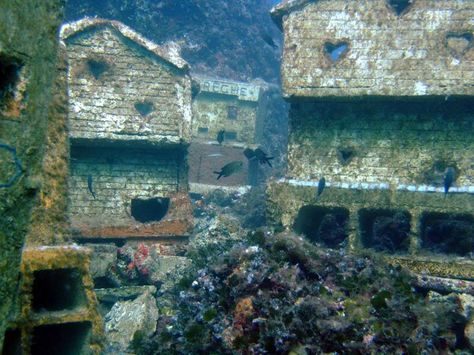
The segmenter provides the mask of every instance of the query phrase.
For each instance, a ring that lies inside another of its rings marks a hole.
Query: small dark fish
[[[445,195],[447,195],[450,187],[451,187],[454,181],[455,176],[455,172],[454,168],[450,167],[449,166],[446,170],[446,171],[443,182],[444,182],[444,191]]]
[[[267,163],[271,168],[272,166],[270,160],[274,158],[272,157],[268,157],[266,153],[260,148],[258,148],[254,150],[255,157],[258,159],[259,163],[263,165]]]
[[[233,161],[223,166],[219,172],[215,171],[214,170],[214,174],[218,174],[217,181],[221,176],[227,177],[242,170],[243,165],[243,161]]]
[[[220,145],[224,141],[225,131],[226,130],[220,130],[217,135],[217,141]]]
[[[325,179],[323,176],[319,181],[317,190],[316,199],[323,193],[326,183]]]
[[[243,153],[245,157],[249,160],[255,159],[255,154],[254,150],[251,149],[251,148],[248,148],[244,149]]]
[[[95,200],[96,196],[93,190],[92,183],[93,183],[92,176],[93,175],[88,175],[87,179],[88,189],[89,191],[92,195]]]
[[[266,33],[267,32],[262,32],[260,35],[260,36],[264,42],[270,46],[275,49],[279,47],[278,46],[273,39],[270,34]]]

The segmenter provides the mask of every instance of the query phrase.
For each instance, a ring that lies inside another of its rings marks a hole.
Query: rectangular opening
[[[4,339],[3,350],[2,355],[20,355],[22,354],[21,343],[21,333],[19,329],[7,329],[5,333]]]
[[[474,216],[467,214],[451,214],[426,212],[421,215],[421,232],[422,248],[432,252],[446,254],[454,254],[463,256],[474,252]]]
[[[386,252],[391,254],[398,253],[403,253],[407,251],[409,247],[410,220],[411,220],[410,214],[406,211],[400,210],[372,209],[361,209],[358,214],[359,216],[359,225],[361,240],[364,247],[368,248],[372,248],[378,251]]]
[[[237,106],[228,106],[227,114],[227,118],[231,120],[236,120],[238,117],[238,110]]]
[[[203,136],[207,136],[208,134],[208,127],[199,127],[198,130],[198,135]]]
[[[33,334],[31,354],[34,355],[46,354],[50,355],[81,354],[90,354],[91,324],[90,322],[83,322],[79,323],[69,323],[63,324],[45,325],[34,328]]]
[[[226,141],[227,140],[236,140],[237,138],[237,133],[235,132],[229,131],[225,131],[224,136]]]
[[[19,60],[9,57],[0,54],[0,110],[8,109],[11,101],[14,97],[17,84],[19,80],[19,76],[21,69],[24,65]]]
[[[41,270],[34,272],[33,291],[33,295],[32,304],[33,310],[37,312],[48,311],[71,310],[85,306],[88,303],[83,285],[81,272],[75,268],[65,269]]]
[[[341,246],[348,236],[346,226],[349,215],[349,211],[344,208],[328,208],[311,205],[307,205],[300,208],[294,223],[293,228],[296,233],[302,234],[311,241],[321,243],[325,246],[332,248]]]

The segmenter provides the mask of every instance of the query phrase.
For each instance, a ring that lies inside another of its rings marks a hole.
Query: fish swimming
[[[325,178],[323,177],[319,180],[318,184],[316,196],[316,198],[317,200],[322,193],[323,193],[326,183]]]
[[[219,172],[215,171],[212,173],[217,174],[218,174],[217,180],[219,180],[221,176],[227,177],[242,170],[243,165],[243,161],[233,161],[223,166]]]
[[[245,148],[243,152],[244,156],[249,160],[255,159],[255,154],[254,150],[253,150],[250,148]]]
[[[260,35],[263,41],[271,47],[275,49],[279,47],[278,46],[275,42],[271,35],[269,33],[263,32]]]
[[[444,181],[444,189],[445,197],[448,193],[449,189],[452,185],[454,181],[455,176],[455,172],[454,168],[450,167],[448,167],[444,176],[443,183]]]
[[[258,148],[254,150],[255,157],[258,159],[259,163],[263,165],[266,163],[271,167],[272,167],[270,160],[274,158],[272,157],[268,157],[266,153],[260,148]]]
[[[92,179],[92,175],[88,175],[87,179],[88,189],[89,191],[92,195],[95,200],[96,196],[93,190],[92,183],[93,183]]]
[[[224,140],[225,130],[220,130],[217,135],[217,139],[216,139],[219,144],[223,144],[222,143]]]

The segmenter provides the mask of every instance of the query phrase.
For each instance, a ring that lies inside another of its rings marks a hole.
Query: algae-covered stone
[[[467,323],[464,329],[464,335],[466,339],[469,343],[472,348],[474,345],[474,296],[466,294],[460,294],[458,297],[461,307],[462,311],[462,315],[467,319]]]
[[[61,208],[57,209],[57,197],[65,198],[55,193],[63,186],[60,176],[65,177],[63,166],[56,166],[62,162],[62,149],[49,149],[62,140],[52,134],[61,131],[64,121],[60,108],[62,102],[54,93],[60,86],[53,84],[56,77],[57,39],[57,30],[62,19],[63,0],[45,0],[40,2],[31,0],[18,1],[0,0],[0,66],[2,72],[0,80],[0,143],[15,149],[15,155],[22,167],[21,175],[11,185],[0,188],[0,300],[0,353],[3,346],[3,337],[17,284],[21,250],[31,223],[33,208],[40,206],[40,211],[35,212],[43,218],[33,220],[40,222],[34,226],[36,231],[48,230],[51,240],[54,234],[58,239],[62,239],[61,232],[58,227],[61,223]],[[0,176],[11,177],[11,164],[0,159]],[[30,183],[34,180],[41,181],[43,175],[49,176],[45,186]],[[61,155],[61,159],[49,159],[51,153]],[[51,226],[50,221],[55,221],[55,225]],[[51,140],[47,144],[47,136]]]
[[[130,347],[132,342],[135,338],[143,336],[147,337],[155,332],[158,315],[158,309],[156,305],[156,300],[152,291],[148,290],[135,299],[127,301],[120,301],[115,304],[105,318],[106,323],[105,327],[108,346],[104,353],[107,354],[114,354],[118,353],[125,354],[129,354],[133,353]]]
[[[112,244],[87,244],[87,246],[93,250],[92,258],[91,259],[90,272],[95,284],[96,288],[102,287],[117,286],[119,283],[118,277],[114,271],[117,261],[117,247]]]
[[[190,259],[185,257],[175,256],[159,256],[155,261],[150,276],[151,281],[155,284],[161,284],[160,290],[163,291],[167,290],[173,287],[189,269],[192,263]]]

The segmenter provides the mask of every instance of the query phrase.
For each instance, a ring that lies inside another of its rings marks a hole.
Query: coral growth
[[[444,253],[455,254],[463,256],[468,254],[474,252],[474,221],[470,219],[442,218],[430,223],[425,230],[423,246],[431,251]]]
[[[368,257],[346,255],[343,251],[322,249],[298,237],[288,234],[274,235],[268,232],[251,232],[243,242],[235,244],[230,250],[213,258],[205,267],[192,274],[167,294],[163,294],[158,301],[161,310],[156,334],[150,339],[142,341],[138,350],[139,354],[218,353],[278,354],[299,353],[313,354],[333,352],[358,354],[375,352],[388,353],[448,352],[466,345],[462,329],[467,321],[455,310],[459,307],[456,299],[433,294],[428,298],[411,288],[411,277],[399,268],[388,267]]]
[[[117,252],[118,264],[118,270],[121,276],[127,279],[131,284],[136,283],[140,284],[140,281],[146,280],[148,281],[150,271],[147,265],[147,261],[150,255],[150,247],[143,243],[141,243],[135,248],[128,245],[118,249]]]
[[[398,212],[391,216],[379,216],[375,218],[372,228],[372,247],[379,251],[387,251],[391,253],[398,251],[405,251],[408,249],[410,226],[409,216],[406,213]]]

